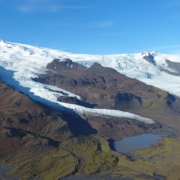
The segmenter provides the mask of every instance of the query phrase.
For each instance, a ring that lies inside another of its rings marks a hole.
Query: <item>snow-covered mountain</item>
[[[122,74],[132,78],[135,78],[147,84],[155,86],[178,96],[180,96],[180,79],[179,81],[180,71],[179,67],[180,63],[180,55],[167,55],[154,52],[149,53],[147,52],[135,54],[99,55],[76,54],[45,48],[33,47],[33,46],[14,43],[4,42],[1,39],[0,44],[0,76],[3,81],[24,93],[28,94],[31,98],[57,108],[66,108],[71,109],[79,113],[102,114],[119,117],[127,117],[150,123],[154,122],[150,119],[141,117],[133,114],[115,110],[89,109],[81,106],[58,102],[57,98],[61,96],[65,96],[81,98],[80,96],[56,87],[35,82],[31,79],[36,77],[40,74],[47,73],[46,65],[51,62],[55,58],[60,58],[62,59],[69,58],[76,62],[89,68],[94,62],[97,62],[103,66],[113,68]]]

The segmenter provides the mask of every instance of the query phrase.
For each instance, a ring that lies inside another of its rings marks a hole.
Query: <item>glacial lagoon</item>
[[[147,134],[143,134],[141,135],[129,137],[126,137],[124,138],[120,141],[114,143],[114,146],[117,152],[119,152],[123,154],[127,154],[129,152],[133,150],[144,149],[144,148],[148,148],[152,145],[160,140],[163,136],[164,135]]]

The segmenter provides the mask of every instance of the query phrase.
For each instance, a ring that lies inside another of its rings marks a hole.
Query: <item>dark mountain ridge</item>
[[[171,127],[177,127],[180,115],[180,98],[169,94],[155,87],[150,86],[135,79],[127,77],[119,73],[115,70],[111,68],[104,67],[97,63],[94,63],[90,68],[86,68],[75,63],[69,60],[60,60],[56,59],[47,65],[47,67],[50,70],[45,74],[43,74],[33,80],[46,84],[54,85],[56,86],[74,93],[80,96],[82,102],[87,103],[93,108],[99,108],[114,109],[119,110],[126,111],[147,117],[152,118],[152,119]],[[63,102],[74,103],[78,103],[77,101],[66,98],[58,99]],[[77,68],[73,69],[66,65],[70,62],[70,64]],[[53,64],[58,62],[59,66],[56,70]]]

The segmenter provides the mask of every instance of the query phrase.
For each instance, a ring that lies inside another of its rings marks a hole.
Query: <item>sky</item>
[[[0,0],[0,39],[6,42],[14,42],[36,46],[51,48],[74,53],[93,54],[114,54],[137,53],[147,51],[156,51],[160,53],[173,54],[180,54],[180,0]]]

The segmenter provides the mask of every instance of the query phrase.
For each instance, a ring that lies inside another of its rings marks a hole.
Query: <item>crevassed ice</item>
[[[123,113],[119,111],[109,110],[99,110],[84,108],[71,105],[67,104],[58,104],[57,98],[62,95],[67,94],[67,96],[71,96],[76,97],[80,99],[80,97],[70,92],[60,89],[55,89],[59,92],[53,92],[52,89],[57,87],[48,86],[36,83],[32,81],[32,78],[38,76],[38,74],[46,73],[46,65],[52,61],[55,58],[61,57],[62,58],[69,58],[76,62],[85,66],[89,67],[95,62],[97,62],[103,66],[108,67],[114,68],[119,72],[129,77],[136,78],[145,83],[158,87],[176,95],[180,97],[180,84],[179,77],[168,74],[165,72],[161,72],[159,68],[162,64],[166,64],[166,59],[176,62],[180,62],[180,56],[176,55],[167,55],[155,53],[153,55],[157,65],[156,66],[150,63],[143,59],[141,53],[133,54],[98,55],[78,54],[74,54],[53,49],[33,47],[34,46],[12,43],[0,42],[0,67],[1,65],[0,75],[6,82],[15,87],[19,90],[30,95],[34,99],[40,97],[44,99],[54,103],[62,106],[66,106],[75,110],[78,109],[78,111],[84,111],[97,113],[99,112],[103,114],[115,115],[119,117],[126,116],[130,117],[126,112],[123,116]],[[131,117],[146,122],[154,122],[151,120],[143,119],[142,117],[131,114]]]

